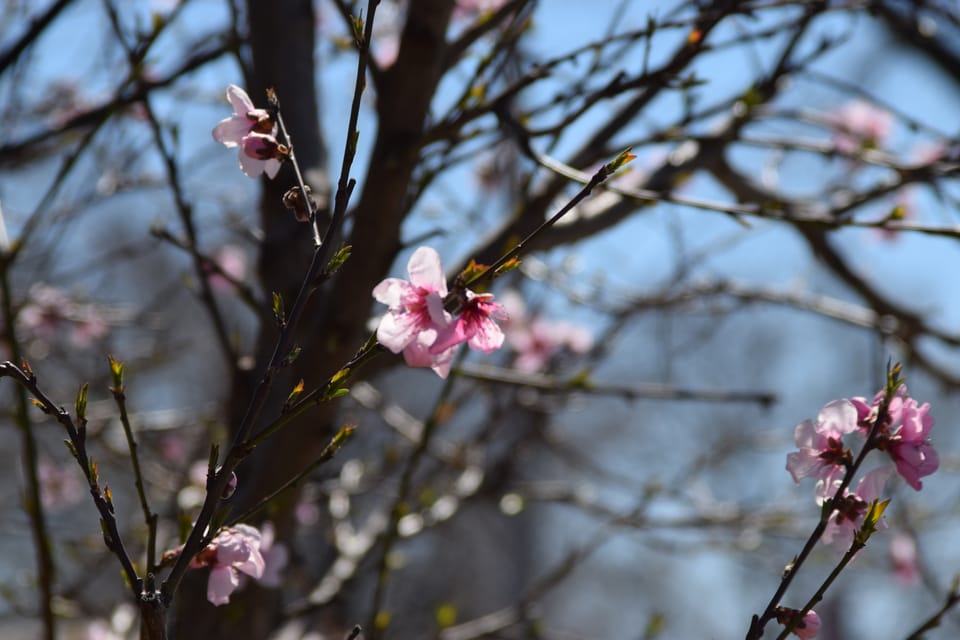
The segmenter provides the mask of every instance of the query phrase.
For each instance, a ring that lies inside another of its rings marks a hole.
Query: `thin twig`
[[[24,509],[27,513],[36,554],[37,568],[38,606],[43,624],[43,637],[47,640],[53,640],[56,636],[56,620],[53,610],[53,584],[56,572],[51,543],[42,501],[38,465],[38,452],[25,389],[18,385],[16,392],[15,422],[21,434],[22,444],[22,456],[26,485],[26,494],[24,498]],[[0,248],[0,294],[8,347],[13,358],[19,361],[21,357],[19,342],[16,335],[16,325],[11,292],[9,269],[12,263],[12,256],[4,249]]]
[[[38,386],[36,377],[31,373],[27,373],[11,362],[7,361],[0,363],[0,377],[11,377],[35,398],[37,406],[45,413],[55,418],[65,429],[72,447],[72,452],[83,471],[88,483],[91,495],[101,519],[105,544],[118,558],[130,589],[136,599],[140,598],[142,590],[142,583],[125,548],[117,523],[109,493],[101,488],[95,472],[95,467],[87,453],[85,443],[85,436],[77,427],[67,411],[52,401]]]

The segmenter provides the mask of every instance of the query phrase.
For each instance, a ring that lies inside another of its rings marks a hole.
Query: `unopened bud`
[[[231,472],[229,481],[223,491],[221,495],[221,500],[227,500],[231,498],[234,494],[236,490],[238,483],[238,479],[235,473]]]

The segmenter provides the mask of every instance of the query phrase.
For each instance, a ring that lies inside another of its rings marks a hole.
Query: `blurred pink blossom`
[[[208,278],[210,285],[215,291],[228,292],[235,290],[232,281],[241,281],[246,277],[247,261],[246,253],[239,246],[228,244],[221,247],[215,252],[213,259],[216,265],[225,276],[212,269]]]
[[[918,583],[920,578],[918,563],[916,542],[913,537],[899,530],[890,538],[889,553],[892,566],[895,575],[901,584],[909,586]]]
[[[586,328],[564,321],[552,321],[540,316],[529,317],[525,303],[516,291],[507,291],[501,297],[504,308],[510,320],[503,324],[507,342],[516,353],[513,365],[519,371],[532,372],[544,369],[555,355],[565,350],[575,353],[586,353],[593,345],[593,337]]]
[[[65,317],[66,310],[70,303],[69,299],[60,289],[42,284],[38,284],[31,287],[28,302],[21,308],[18,318],[22,328],[32,336],[49,339],[55,335]]]
[[[38,467],[38,479],[40,483],[41,502],[45,508],[54,510],[75,503],[81,499],[84,493],[84,489],[79,470],[74,468],[70,465],[55,464],[47,460],[40,460]]]
[[[289,553],[285,545],[275,542],[276,531],[272,523],[268,521],[261,524],[261,539],[260,550],[265,562],[265,569],[258,582],[265,586],[275,588],[281,586],[281,572],[287,565],[289,561]]]
[[[27,301],[20,310],[17,321],[26,338],[54,339],[60,330],[69,330],[68,337],[71,343],[78,348],[88,348],[108,333],[108,326],[102,311],[94,304],[83,304],[72,301],[61,289],[44,284],[37,284],[30,288]]]
[[[869,102],[856,100],[845,104],[832,113],[830,118],[835,128],[833,139],[834,144],[839,151],[848,154],[854,154],[865,149],[882,147],[891,133],[893,125],[893,119],[890,113]]]
[[[498,10],[505,4],[507,0],[456,0],[453,15],[453,19],[473,19],[482,15],[492,13]]]

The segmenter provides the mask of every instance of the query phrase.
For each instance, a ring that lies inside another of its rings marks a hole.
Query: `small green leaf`
[[[512,257],[506,262],[497,268],[494,272],[494,276],[500,276],[509,272],[517,268],[521,265],[521,261],[516,257]]]
[[[339,388],[332,392],[326,399],[331,400],[335,399],[348,394],[350,389],[346,388]]]
[[[282,365],[287,366],[291,365],[299,356],[301,352],[301,348],[299,345],[295,345],[288,354],[283,360]]]
[[[362,16],[351,16],[350,19],[354,40],[358,47],[362,47],[364,39],[364,22]]]
[[[888,221],[898,221],[903,220],[906,216],[906,207],[899,205],[894,206],[888,214],[885,220]]]
[[[334,436],[325,448],[321,454],[321,458],[326,459],[332,458],[339,450],[349,440],[356,428],[355,425],[349,424],[342,427]]]
[[[335,450],[343,446],[353,434],[356,429],[356,425],[349,424],[342,427],[334,437],[331,443]]]
[[[79,389],[75,403],[75,410],[78,422],[82,423],[86,421],[85,415],[87,406],[88,392],[88,384],[84,383]]]
[[[610,173],[613,173],[620,169],[636,158],[637,156],[631,153],[632,147],[628,147],[623,151],[608,165],[610,168]]]
[[[282,412],[286,412],[295,403],[302,393],[304,389],[304,380],[301,378],[297,385],[293,388],[284,403],[282,410]]]
[[[112,493],[109,487],[109,485],[105,485],[104,492],[104,497],[107,504],[111,512],[114,512],[114,508],[112,498]]]
[[[337,371],[330,379],[324,388],[320,401],[325,401],[337,398],[349,393],[349,390],[341,385],[347,380],[350,373],[350,368],[344,368]]]
[[[457,279],[458,282],[471,283],[473,280],[486,271],[487,266],[476,262],[473,258],[463,271],[459,275]]]
[[[113,383],[112,391],[115,393],[123,393],[123,380],[125,369],[125,365],[121,362],[115,359],[112,355],[107,355],[111,371],[112,385]]]
[[[352,246],[350,245],[342,245],[328,263],[326,270],[328,274],[335,274],[351,256]]]
[[[284,303],[282,295],[276,292],[272,292],[272,304],[274,317],[282,328],[286,324]]]

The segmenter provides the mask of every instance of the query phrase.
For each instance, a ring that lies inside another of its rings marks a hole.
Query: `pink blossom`
[[[22,307],[18,316],[22,329],[34,336],[49,339],[54,336],[65,317],[67,307],[71,304],[68,298],[60,289],[42,284],[38,284],[31,287],[29,294],[29,302]]]
[[[835,400],[825,405],[818,415],[816,422],[805,420],[795,427],[795,441],[799,451],[788,454],[786,467],[796,482],[805,477],[825,478],[834,475],[838,467],[842,470],[847,462],[851,462],[849,451],[845,449],[842,438],[857,429],[858,409],[850,400]]]
[[[880,426],[876,436],[876,448],[887,452],[896,465],[897,471],[911,487],[918,491],[922,489],[922,478],[935,472],[939,466],[939,458],[929,439],[929,433],[934,425],[934,418],[929,414],[930,406],[928,402],[921,405],[914,399],[908,395],[906,387],[901,385],[887,406],[887,420]],[[858,415],[870,410],[865,419],[861,421],[861,427],[868,431],[876,421],[884,395],[882,391],[875,395],[871,404],[867,405],[865,399],[857,397],[853,400],[858,407]]]
[[[493,302],[493,293],[478,294],[466,289],[466,300],[455,321],[440,330],[435,342],[430,348],[430,354],[440,354],[463,342],[467,342],[470,348],[488,353],[501,347],[504,341],[504,334],[494,319],[506,318],[505,312],[500,304]]]
[[[916,542],[913,537],[899,530],[891,538],[889,549],[889,554],[894,574],[903,585],[913,585],[919,581],[919,573]]]
[[[934,424],[934,419],[929,414],[930,404],[925,402],[921,407],[913,398],[905,397],[902,407],[900,427],[891,435],[888,450],[895,463],[898,472],[910,486],[919,491],[923,487],[920,478],[934,473],[939,465],[938,455],[928,439],[929,432]]]
[[[804,616],[800,624],[793,629],[791,633],[804,640],[809,640],[817,636],[821,623],[819,616],[814,610],[810,610]]]
[[[208,580],[207,598],[213,604],[218,606],[229,603],[230,595],[239,587],[241,573],[258,579],[263,576],[265,569],[265,561],[261,553],[262,534],[255,528],[248,525],[240,524],[222,529],[207,547],[190,561],[191,568],[210,567],[210,574]]]
[[[241,151],[239,158],[240,166],[245,175],[255,178],[264,172],[271,179],[277,175],[281,165],[280,159],[283,153],[282,147],[272,135],[257,133],[250,133],[242,138]]]
[[[791,630],[791,633],[805,640],[815,638],[821,625],[820,619],[816,611],[810,610],[803,617]],[[776,621],[785,626],[791,624],[795,619],[799,612],[798,610],[786,607],[777,607],[775,611]]]
[[[840,551],[846,551],[852,545],[855,535],[861,526],[872,502],[880,498],[884,486],[892,471],[887,467],[873,470],[861,478],[855,493],[844,491],[845,495],[837,500],[821,539],[825,544],[831,544]],[[882,518],[877,524],[877,529],[881,530],[888,527]]]
[[[831,117],[836,129],[833,138],[836,148],[843,153],[852,154],[868,148],[876,148],[881,147],[888,137],[892,129],[893,119],[890,113],[868,102],[857,100],[848,103],[839,108]]]
[[[373,296],[377,301],[387,305],[388,310],[379,323],[377,334],[378,341],[394,353],[403,352],[408,365],[414,367],[431,367],[439,375],[444,378],[448,375],[453,354],[451,349],[435,352],[431,350],[440,331],[446,328],[451,322],[451,315],[443,309],[443,299],[447,294],[447,287],[439,256],[435,250],[429,247],[419,247],[410,258],[407,267],[409,281],[397,278],[387,278],[374,288]]]
[[[265,172],[272,179],[279,170],[284,148],[276,140],[277,127],[268,110],[255,108],[250,98],[242,88],[232,84],[227,89],[226,96],[233,108],[235,114],[218,123],[212,133],[214,139],[229,148],[240,147],[239,158],[240,167],[247,176],[255,177]]]

